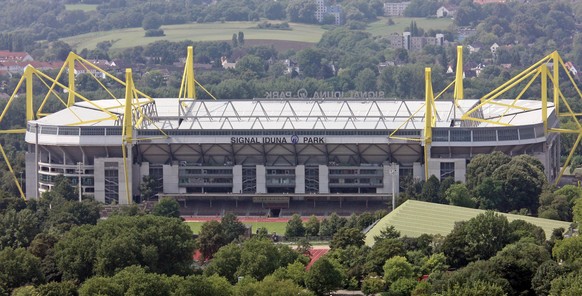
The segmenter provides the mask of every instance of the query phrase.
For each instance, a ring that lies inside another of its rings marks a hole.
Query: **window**
[[[455,177],[455,167],[454,162],[441,162],[440,165],[440,175],[441,175],[440,179],[443,180],[448,177]]]

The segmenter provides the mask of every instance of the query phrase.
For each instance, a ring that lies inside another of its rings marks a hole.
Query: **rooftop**
[[[381,230],[387,226],[392,225],[400,232],[402,236],[417,237],[423,234],[440,235],[448,235],[453,229],[456,222],[465,221],[475,217],[480,214],[486,212],[484,210],[439,204],[413,200],[408,200],[384,217],[378,223],[367,232],[365,240],[366,245],[371,246],[374,244],[374,236],[379,235]],[[540,227],[544,230],[547,240],[551,235],[553,230],[562,227],[567,230],[570,226],[570,222],[560,221],[513,214],[499,213],[506,216],[509,222],[520,219]]]
[[[150,112],[149,116],[156,126],[150,124],[148,128],[179,129],[235,129],[239,130],[256,129],[280,130],[329,129],[370,130],[381,129],[424,129],[424,101],[401,101],[393,99],[328,99],[312,100],[306,99],[254,100],[206,100],[188,101],[188,116],[179,119],[179,100],[175,98],[156,98],[155,103],[155,112]],[[120,124],[104,110],[122,116],[124,109],[124,100],[96,100],[89,102],[78,102],[73,106],[34,121],[42,125],[95,126],[115,126]],[[542,122],[541,102],[532,100],[498,100],[497,102],[515,106],[511,107],[489,104],[481,109],[484,118],[490,118],[514,125],[530,125]],[[478,100],[466,100],[459,101],[457,107],[450,101],[435,101],[436,118],[435,127],[450,127],[452,119],[457,119],[478,104]],[[553,113],[553,105],[549,103],[548,116]],[[480,123],[480,127],[495,126],[491,123]],[[140,99],[140,103],[145,103],[147,99]]]

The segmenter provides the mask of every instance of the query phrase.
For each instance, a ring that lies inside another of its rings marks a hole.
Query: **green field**
[[[223,23],[192,23],[188,24],[161,26],[167,36],[157,37],[144,37],[144,30],[141,28],[134,28],[115,30],[103,32],[96,32],[79,35],[62,39],[74,48],[79,50],[85,48],[90,49],[94,49],[99,42],[106,41],[113,41],[112,49],[116,49],[147,45],[148,44],[159,40],[178,41],[188,40],[199,41],[220,41],[218,40],[230,41],[233,34],[240,31],[244,32],[245,40],[271,40],[305,42],[314,43],[318,42],[325,31],[320,26],[294,23],[290,23],[291,30],[272,30],[256,29],[258,22],[227,22]]]
[[[282,235],[285,233],[285,229],[288,222],[248,222],[243,224],[252,226],[252,232],[255,233],[258,228],[263,227],[267,228],[267,229],[270,234],[275,233]],[[193,233],[198,234],[202,225],[205,222],[184,222],[192,229]]]
[[[65,6],[66,10],[79,10],[87,12],[94,11],[96,11],[98,5],[94,4],[66,4]]]
[[[410,26],[411,21],[415,21],[418,27],[424,29],[426,32],[430,29],[447,29],[453,22],[453,20],[449,18],[421,18],[399,17],[393,17],[394,25],[387,25],[388,19],[389,18],[383,17],[377,21],[369,24],[368,28],[365,30],[375,36],[384,36],[396,33],[402,34],[402,33],[406,27]]]

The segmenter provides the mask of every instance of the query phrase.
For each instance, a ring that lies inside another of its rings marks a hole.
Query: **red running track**
[[[280,217],[276,218],[256,217],[240,217],[239,215],[238,220],[243,223],[264,222],[288,222],[291,218]],[[187,222],[199,222],[216,221],[220,221],[222,217],[220,216],[198,216],[194,217],[181,217]],[[309,217],[302,217],[302,222],[307,222],[309,219]]]

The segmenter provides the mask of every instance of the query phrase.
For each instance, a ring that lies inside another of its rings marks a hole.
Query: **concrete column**
[[[455,181],[459,181],[463,183],[465,183],[466,179],[466,160],[464,159],[458,159],[454,161],[455,175]]]
[[[104,160],[106,159],[100,158],[96,158],[94,161],[94,197],[96,201],[100,202],[105,203],[105,187],[104,164]]]
[[[232,192],[235,193],[242,193],[243,186],[242,169],[242,165],[236,165],[232,167],[233,177],[233,185]]]
[[[25,196],[29,199],[35,199],[36,197],[35,191],[36,193],[39,186],[37,178],[37,165],[34,153],[26,152],[25,155],[25,170],[26,188],[22,188],[25,190]],[[17,177],[21,177],[18,174]]]
[[[440,163],[444,161],[441,159],[430,159],[429,162],[429,177],[433,175],[436,177],[440,180],[441,173],[440,168]],[[445,162],[451,162],[451,160],[447,158]]]
[[[264,165],[257,165],[256,168],[256,193],[267,193],[266,180],[266,169]]]
[[[166,193],[180,193],[179,190],[179,166],[177,165],[163,165],[163,192]]]
[[[424,168],[422,164],[418,162],[414,162],[413,165],[413,178],[417,180],[424,180]]]
[[[297,165],[295,168],[295,193],[301,193],[301,194],[305,193],[305,165]]]
[[[327,165],[319,165],[319,193],[328,194],[330,190],[329,189],[329,169]]]

